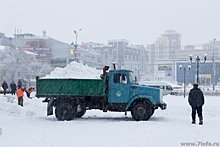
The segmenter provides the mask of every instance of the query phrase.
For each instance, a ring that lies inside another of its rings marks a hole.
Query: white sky
[[[214,39],[220,40],[220,16],[220,1],[218,0],[119,0],[64,0],[60,1],[56,0],[0,0],[0,32],[4,32],[8,36],[13,36],[15,27],[21,29],[21,33],[32,33],[41,36],[43,30],[47,30],[47,35],[59,40],[69,43],[75,40],[74,30],[82,29],[78,36],[78,43],[85,42],[97,42],[107,44],[107,40],[118,39],[127,39],[130,44],[142,44],[144,45],[154,43],[157,38],[166,30],[171,29],[176,30],[182,34],[182,45],[193,44],[206,43]]]

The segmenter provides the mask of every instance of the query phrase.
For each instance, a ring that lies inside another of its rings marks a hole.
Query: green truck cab
[[[47,115],[53,115],[53,107],[55,107],[55,115],[58,120],[70,120],[81,117],[85,114],[87,110],[96,109],[102,110],[104,112],[110,111],[119,112],[125,112],[130,111],[133,119],[137,121],[147,120],[153,115],[154,111],[160,107],[162,110],[166,110],[167,104],[163,102],[163,98],[162,91],[158,88],[149,87],[138,84],[133,72],[128,70],[122,69],[115,69],[105,73],[101,77],[101,79],[67,79],[63,78],[55,79],[57,78],[49,79],[36,77],[36,97],[41,98],[45,98],[44,102],[48,102],[47,111]]]

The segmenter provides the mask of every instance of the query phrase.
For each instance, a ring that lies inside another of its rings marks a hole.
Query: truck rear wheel
[[[143,120],[144,121],[148,120],[151,116],[152,114],[152,110],[149,104],[148,104],[144,102],[136,102],[136,104],[135,102],[131,111],[131,114],[134,120],[139,121]]]
[[[76,113],[76,117],[79,118],[83,116],[86,112],[86,110],[85,106],[78,105],[77,108]]]
[[[67,121],[74,119],[75,115],[72,105],[71,105],[67,103],[61,103],[56,107],[55,112],[56,118],[60,121],[68,120]]]

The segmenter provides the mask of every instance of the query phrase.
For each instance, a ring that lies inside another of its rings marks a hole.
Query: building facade
[[[155,65],[158,59],[159,60],[166,60],[164,61],[170,60],[174,60],[175,58],[175,53],[181,50],[181,34],[179,33],[175,30],[167,30],[159,37],[158,37],[154,44],[150,44],[146,46],[146,49],[149,54],[148,63],[149,61],[149,67],[147,72],[149,73],[152,80],[155,79],[155,75],[154,71],[157,71],[157,66],[159,65]]]
[[[101,56],[99,54],[87,49],[83,48],[83,46],[82,45],[78,45],[76,49],[73,45],[72,45],[62,42],[47,36],[37,36],[33,34],[27,34],[29,33],[25,34],[14,34],[14,38],[12,40],[12,45],[27,51],[29,51],[37,54],[37,60],[41,62],[46,62],[50,64],[54,67],[64,67],[72,61],[76,60],[85,64],[88,64],[94,67],[95,67],[100,64],[99,56]]]
[[[148,65],[147,59],[148,57],[146,49],[145,50],[144,46],[138,45],[132,46],[134,45],[129,45],[129,43],[127,40],[123,39],[118,39],[120,40],[109,40],[107,45],[94,43],[95,44],[90,44],[91,47],[102,55],[102,56],[101,60],[103,64],[108,65],[112,65],[113,61],[114,63],[115,61],[117,68],[122,69],[120,68],[132,70],[139,79],[142,75],[146,74]]]

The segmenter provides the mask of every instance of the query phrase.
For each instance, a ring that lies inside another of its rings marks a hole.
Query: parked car
[[[140,81],[139,83],[142,85],[146,85],[146,86],[159,88],[163,90],[163,95],[168,95],[168,94],[172,95],[176,95],[177,94],[176,89],[177,87],[181,88],[181,86],[175,85],[174,87],[174,84],[166,82],[167,81]]]

